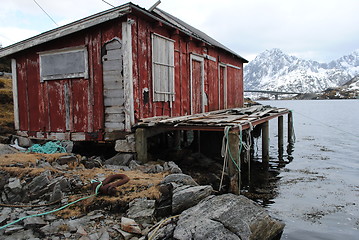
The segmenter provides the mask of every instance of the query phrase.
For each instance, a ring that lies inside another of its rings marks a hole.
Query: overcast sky
[[[328,62],[359,49],[359,0],[220,0],[162,0],[160,8],[201,30],[247,59],[251,60],[258,54],[268,49],[279,48],[289,54],[305,59],[310,59],[322,62]],[[57,27],[52,21],[36,4],[33,0],[0,0],[0,42],[3,47]],[[36,0],[48,13],[59,26],[107,9],[112,8],[101,0]],[[146,8],[151,6],[158,0],[133,0],[132,2]],[[105,0],[113,5],[117,6],[128,2],[121,0]]]

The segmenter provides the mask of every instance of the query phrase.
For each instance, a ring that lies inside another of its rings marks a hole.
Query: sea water
[[[279,170],[276,186],[277,195],[266,207],[272,215],[284,221],[286,225],[282,239],[341,239],[350,240],[359,239],[359,100],[297,100],[287,101],[260,101],[261,104],[287,108],[293,111],[296,141],[291,156],[287,156],[287,164]],[[277,120],[270,120],[271,137],[270,141],[271,145],[270,149],[271,161],[277,154]]]

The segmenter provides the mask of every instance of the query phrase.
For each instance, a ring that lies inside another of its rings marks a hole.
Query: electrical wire
[[[54,20],[41,6],[36,0],[33,0],[40,9],[49,17],[56,26],[59,26]]]
[[[104,0],[101,1],[107,4],[114,8],[115,8],[115,6]]]

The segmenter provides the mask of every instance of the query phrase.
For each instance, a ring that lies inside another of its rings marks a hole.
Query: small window
[[[75,49],[67,49],[63,50],[40,53],[40,71],[41,81],[48,80],[62,79],[73,78],[88,78],[88,56],[86,48],[79,48]]]
[[[174,41],[172,40],[156,34],[152,34],[152,56],[153,70],[152,68],[153,76],[153,83],[154,101],[174,101]]]

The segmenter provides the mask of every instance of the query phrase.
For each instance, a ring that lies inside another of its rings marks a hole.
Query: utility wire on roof
[[[51,22],[54,22],[56,26],[59,26],[49,14],[44,10],[36,0],[33,0],[40,9],[53,21]]]
[[[104,0],[102,0],[103,2],[109,5],[114,8],[115,8],[115,6]]]

